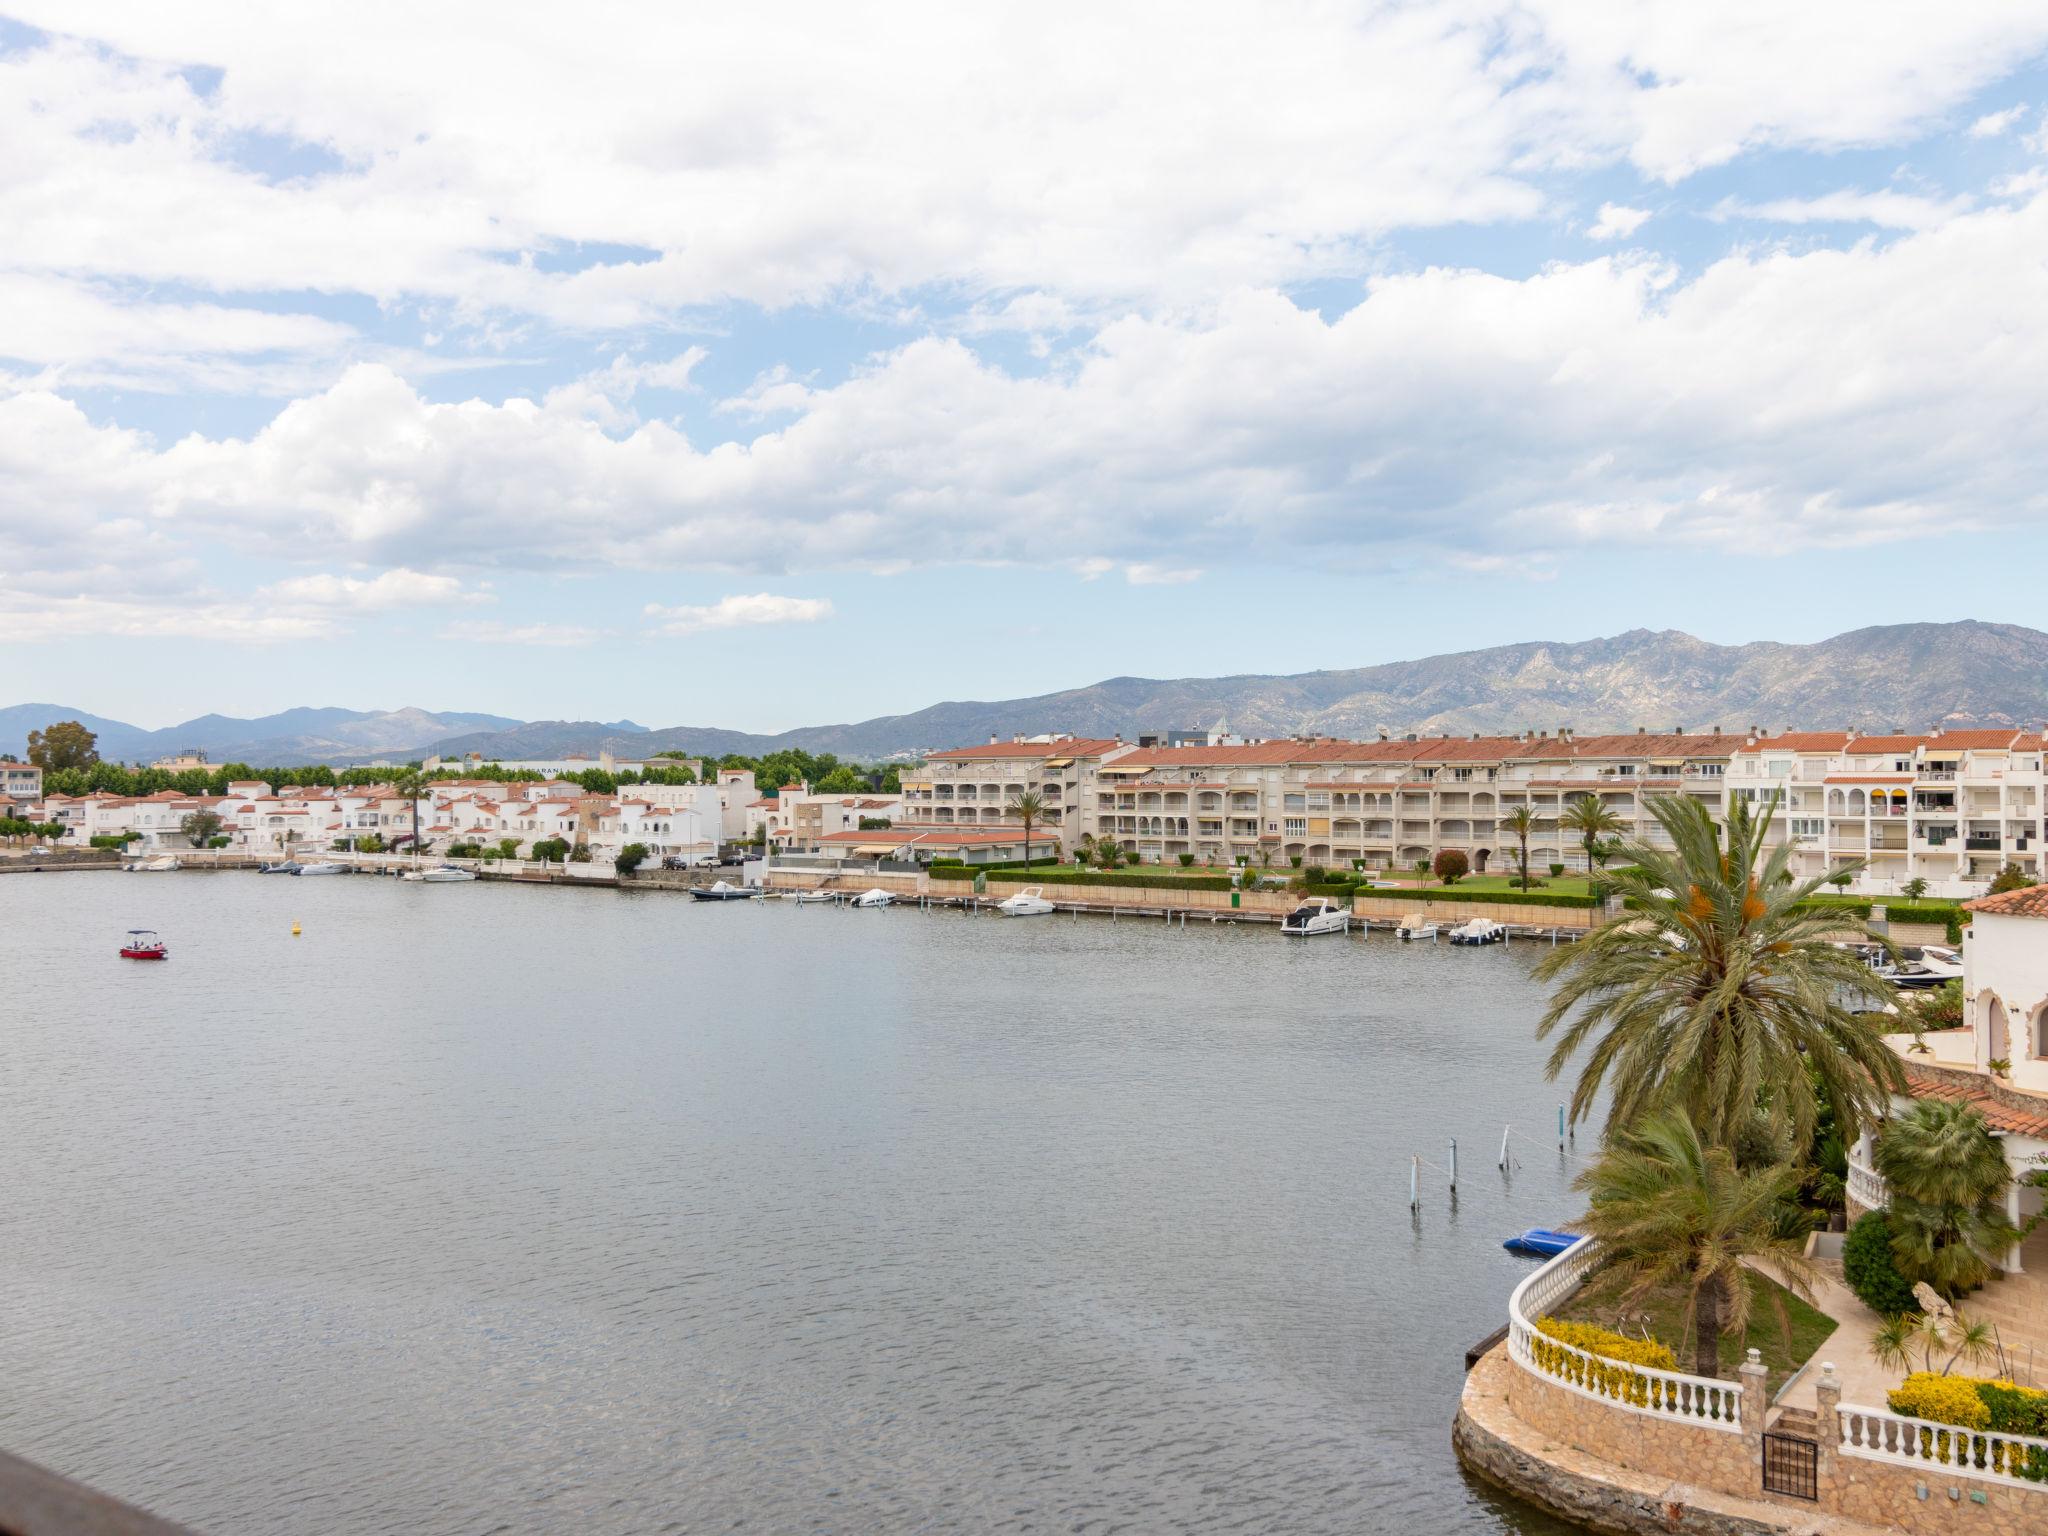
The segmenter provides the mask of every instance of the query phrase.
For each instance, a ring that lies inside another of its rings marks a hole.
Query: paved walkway
[[[1806,1369],[1778,1399],[1779,1406],[1812,1412],[1817,1406],[1816,1386],[1823,1364],[1832,1364],[1842,1385],[1842,1401],[1849,1404],[1884,1409],[1888,1391],[1899,1383],[1900,1373],[1878,1365],[1870,1353],[1870,1342],[1881,1320],[1846,1287],[1838,1260],[1820,1260],[1823,1279],[1815,1285],[1811,1304],[1837,1321],[1837,1331],[1824,1341]]]

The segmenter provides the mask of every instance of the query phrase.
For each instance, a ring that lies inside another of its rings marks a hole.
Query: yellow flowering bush
[[[1971,1378],[1916,1371],[1888,1395],[1888,1403],[1893,1412],[1906,1416],[1971,1429],[1990,1428],[1991,1413],[1978,1391],[1978,1380]]]
[[[1676,1361],[1671,1349],[1657,1341],[1630,1337],[1592,1324],[1545,1317],[1536,1322],[1538,1337],[1531,1340],[1531,1353],[1539,1367],[1549,1374],[1602,1395],[1640,1405],[1664,1406],[1661,1382],[1627,1367],[1632,1365],[1664,1370],[1675,1370]],[[1606,1366],[1583,1358],[1587,1355],[1618,1363]]]

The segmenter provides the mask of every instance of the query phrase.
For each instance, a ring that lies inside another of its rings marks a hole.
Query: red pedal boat
[[[166,946],[153,930],[130,930],[120,953],[121,957],[136,960],[162,961],[168,958]]]

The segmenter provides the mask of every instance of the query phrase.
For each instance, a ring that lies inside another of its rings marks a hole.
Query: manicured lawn
[[[1834,1333],[1837,1322],[1772,1281],[1751,1273],[1752,1310],[1746,1338],[1725,1331],[1718,1346],[1722,1377],[1734,1380],[1748,1348],[1757,1348],[1771,1373],[1768,1388],[1772,1393]],[[1692,1370],[1692,1340],[1682,1326],[1685,1302],[1681,1292],[1654,1292],[1637,1306],[1623,1310],[1615,1300],[1595,1295],[1589,1288],[1577,1294],[1555,1314],[1564,1319],[1589,1322],[1634,1336],[1644,1332],[1673,1348],[1681,1371]],[[1771,1297],[1783,1300],[1790,1322],[1790,1346]]]

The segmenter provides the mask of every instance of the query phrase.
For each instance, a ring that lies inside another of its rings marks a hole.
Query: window
[[[1301,818],[1285,818],[1285,836],[1298,837],[1306,835],[1306,820]]]

